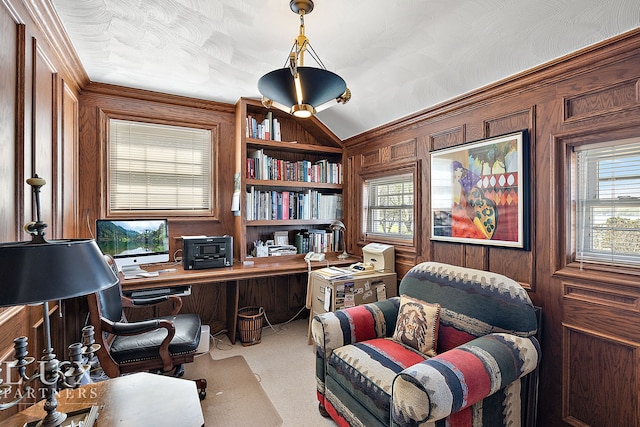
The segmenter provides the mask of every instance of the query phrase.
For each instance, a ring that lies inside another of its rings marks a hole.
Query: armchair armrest
[[[156,319],[137,322],[113,322],[103,319],[102,326],[103,331],[117,335],[131,336],[153,331],[160,328],[164,328],[175,333],[175,328],[172,322],[165,320]]]
[[[173,295],[167,295],[163,296],[147,298],[138,298],[134,299],[129,297],[123,296],[121,298],[123,307],[132,308],[145,307],[156,306],[168,301],[172,304],[172,307],[170,315],[176,315],[180,312],[182,305],[182,300],[179,296]]]
[[[113,322],[102,318],[101,325],[103,331],[116,335],[123,335],[127,336],[136,335],[156,330],[162,328],[167,330],[167,335],[163,340],[159,347],[159,355],[163,363],[163,369],[165,372],[172,369],[173,365],[169,351],[169,345],[175,334],[175,325],[171,321],[164,319],[157,319],[131,323],[125,322]]]
[[[394,297],[386,300],[352,307],[334,312],[325,313],[314,316],[312,324],[312,334],[317,348],[324,349],[325,358],[332,350],[341,346],[380,337],[387,337],[393,335],[399,307],[399,297]]]
[[[535,337],[521,337],[505,333],[493,333],[481,337],[408,368],[399,373],[394,380],[392,390],[392,420],[395,425],[415,425],[442,419],[480,401],[536,369],[540,359],[540,345]]]

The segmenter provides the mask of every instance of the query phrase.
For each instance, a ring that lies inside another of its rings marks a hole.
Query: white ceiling
[[[636,0],[316,0],[314,10],[305,19],[306,34],[326,68],[343,77],[352,93],[351,102],[322,111],[318,116],[342,140],[350,137],[640,26],[640,2]],[[262,75],[284,65],[299,28],[299,18],[289,9],[289,0],[51,0],[91,81],[107,83],[235,104],[239,97],[259,97],[257,82]],[[308,57],[305,65],[314,65]]]

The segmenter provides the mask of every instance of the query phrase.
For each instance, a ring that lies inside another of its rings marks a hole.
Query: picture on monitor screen
[[[115,260],[119,270],[124,271],[128,269],[134,269],[140,273],[139,265],[169,261],[168,223],[166,219],[137,219],[133,220],[96,220],[96,242],[103,253],[111,255]]]

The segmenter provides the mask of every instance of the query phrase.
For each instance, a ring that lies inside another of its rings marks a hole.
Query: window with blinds
[[[574,189],[576,196],[576,261],[594,262],[618,265],[629,265],[640,266],[640,138],[575,147],[576,160],[575,183]]]
[[[414,231],[414,180],[413,173],[364,180],[364,201],[365,213],[364,217],[366,222],[364,230],[367,235],[399,239],[412,239]]]
[[[160,211],[171,214],[183,214],[189,212],[211,212],[213,197],[212,172],[213,143],[211,130],[110,119],[109,124],[108,159],[108,196],[109,211],[113,213],[137,211]]]

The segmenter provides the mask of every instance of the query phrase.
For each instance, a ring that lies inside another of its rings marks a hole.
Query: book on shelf
[[[268,112],[267,112],[266,116],[262,122],[262,131],[257,138],[261,139],[266,140],[271,140],[272,138],[272,112],[270,111]]]
[[[281,125],[278,119],[274,118],[272,122],[273,130],[273,138],[271,138],[275,141],[282,141],[281,136]]]
[[[319,252],[324,253],[329,252],[333,245],[332,240],[333,235],[331,230],[317,229],[308,229],[309,237],[309,250],[313,252]]]

